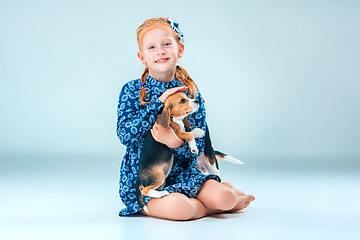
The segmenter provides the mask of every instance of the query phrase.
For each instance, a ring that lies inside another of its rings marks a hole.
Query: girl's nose
[[[163,54],[165,53],[164,49],[161,47],[159,47],[158,50],[158,55]]]

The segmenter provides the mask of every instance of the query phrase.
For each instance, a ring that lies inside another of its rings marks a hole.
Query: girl
[[[255,198],[251,195],[247,195],[233,187],[230,183],[222,183],[219,177],[215,175],[205,175],[201,173],[195,167],[198,156],[192,154],[187,144],[176,136],[172,128],[162,129],[154,127],[155,117],[161,110],[168,96],[178,91],[187,92],[189,96],[197,97],[200,104],[199,111],[187,117],[193,128],[198,127],[205,131],[206,125],[204,104],[195,83],[184,69],[177,65],[178,59],[182,57],[184,52],[183,35],[179,28],[177,23],[166,18],[156,18],[145,21],[137,30],[137,38],[139,50],[137,54],[140,60],[145,66],[145,70],[140,79],[130,81],[123,86],[120,94],[118,108],[117,133],[120,140],[126,147],[126,152],[121,165],[119,194],[126,207],[120,211],[119,215],[124,216],[139,212],[145,215],[174,220],[186,220],[195,219],[217,213],[233,212],[246,208]],[[138,164],[144,138],[149,130],[155,140],[168,146],[174,154],[174,162],[171,172],[167,178],[164,189],[171,193],[163,198],[156,198],[144,197],[144,201],[147,205],[149,213],[140,208],[135,197],[135,184],[138,168]],[[196,144],[200,155],[204,150],[204,137],[196,139]]]

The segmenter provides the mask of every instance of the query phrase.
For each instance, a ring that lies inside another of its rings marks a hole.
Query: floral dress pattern
[[[139,160],[145,135],[152,127],[155,121],[156,114],[164,107],[158,98],[168,89],[184,85],[179,80],[175,79],[169,82],[162,82],[154,79],[148,75],[145,85],[147,95],[146,102],[152,100],[151,102],[142,106],[139,100],[141,85],[140,79],[130,81],[124,85],[120,93],[117,112],[118,116],[117,123],[117,134],[122,144],[126,146],[126,151],[121,164],[119,186],[119,194],[121,199],[125,206],[119,213],[120,216],[130,215],[139,212],[142,208],[138,205],[135,193],[135,184],[137,176]],[[204,137],[195,139],[199,152],[199,155],[194,155],[189,149],[187,142],[181,147],[174,149],[170,149],[174,155],[174,161],[172,169],[166,180],[164,190],[171,192],[175,192],[184,194],[190,198],[195,198],[206,180],[213,179],[220,182],[220,178],[215,175],[205,175],[195,168],[197,158],[204,150]],[[188,116],[188,119],[192,126],[190,130],[196,127],[203,129],[205,131],[206,127],[205,114],[206,116],[204,105],[199,90],[197,96],[200,105],[198,111]],[[145,204],[152,198],[144,196],[144,200]]]

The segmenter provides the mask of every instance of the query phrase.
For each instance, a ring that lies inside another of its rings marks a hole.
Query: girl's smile
[[[170,58],[162,58],[157,60],[154,62],[159,64],[167,62],[169,59]]]
[[[166,82],[173,80],[176,67],[178,59],[182,56],[184,49],[184,45],[177,43],[173,35],[168,31],[160,27],[151,30],[145,34],[142,42],[142,46],[140,51],[138,52],[138,56],[142,63],[146,65],[149,71],[150,76],[157,80]]]

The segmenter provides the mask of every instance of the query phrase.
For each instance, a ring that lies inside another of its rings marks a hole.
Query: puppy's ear
[[[184,125],[189,128],[191,128],[191,126],[190,122],[189,122],[187,117],[186,116],[183,120]]]
[[[156,123],[163,127],[164,128],[168,128],[170,125],[171,110],[172,106],[170,105],[166,105],[168,106],[165,106],[161,114],[157,116]]]

